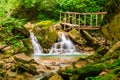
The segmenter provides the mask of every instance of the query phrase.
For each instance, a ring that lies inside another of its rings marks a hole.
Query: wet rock
[[[84,39],[82,37],[78,31],[74,29],[68,32],[68,33],[71,39],[75,42],[81,45],[82,44],[86,44],[87,41]]]
[[[60,75],[56,74],[54,75],[47,80],[63,80],[63,79]]]
[[[34,33],[38,40],[39,43],[40,41],[41,46],[44,48],[49,49],[57,39],[57,32],[54,28],[54,25],[52,21],[48,20],[44,21],[42,21],[37,23],[33,30]]]

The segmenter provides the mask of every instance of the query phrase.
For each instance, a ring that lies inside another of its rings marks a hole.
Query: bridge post
[[[92,27],[92,14],[90,14],[90,27]]]
[[[96,14],[96,28],[98,25],[98,14]]]
[[[64,23],[66,24],[67,17],[66,16],[66,11],[64,14],[65,18],[64,16]],[[66,29],[66,25],[64,25],[64,31]]]
[[[84,12],[84,28],[86,25],[86,14]]]
[[[78,22],[79,20],[78,25],[78,30],[80,33],[80,23],[81,25],[80,20],[80,15],[79,13],[79,17]]]

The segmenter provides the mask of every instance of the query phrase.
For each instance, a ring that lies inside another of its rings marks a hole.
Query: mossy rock
[[[63,80],[63,79],[60,75],[56,74],[54,75],[47,80]]]
[[[43,48],[49,49],[52,45],[57,39],[57,32],[58,31],[54,30],[54,26],[52,21],[48,20],[44,21],[42,21],[36,24],[36,25],[33,30],[33,31],[35,34],[35,35],[37,38],[40,44]]]
[[[68,33],[71,39],[78,44],[82,45],[80,44],[86,44],[87,41],[85,40],[77,30],[74,29],[68,32]]]
[[[112,22],[105,24],[107,25],[102,26],[101,31],[106,38],[107,39],[113,41],[114,40],[115,41],[119,41],[120,39],[120,13],[116,15],[113,19],[113,20],[110,21]]]

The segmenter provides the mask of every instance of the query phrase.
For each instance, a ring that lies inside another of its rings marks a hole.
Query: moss
[[[111,70],[109,73],[104,76],[100,77],[99,80],[119,80],[120,68],[116,68],[116,69]]]
[[[101,31],[108,40],[115,41],[119,41],[120,39],[120,13],[118,14],[113,18],[112,22],[111,22],[107,24],[102,27]]]
[[[33,30],[36,36],[37,37],[39,42],[43,48],[50,48],[52,45],[57,39],[57,32],[58,31],[54,30],[54,26],[52,21],[48,20],[44,21],[42,21],[36,24],[37,25],[34,30]]]
[[[74,30],[69,31],[69,33],[68,33],[72,40],[77,43],[80,44],[86,44],[86,40],[84,38],[83,39],[81,35],[77,30],[73,29]]]

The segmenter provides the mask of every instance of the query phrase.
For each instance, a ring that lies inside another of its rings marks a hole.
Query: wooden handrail
[[[93,26],[93,17],[94,15],[97,16],[95,17],[95,24],[94,24],[96,27],[100,25],[98,20],[100,19],[100,16],[101,16],[101,21],[103,19],[104,14],[106,14],[107,12],[94,12],[94,13],[78,13],[78,12],[60,12],[60,22],[62,22],[62,15],[64,18],[63,18],[63,23],[69,23],[74,25],[79,25],[80,26],[81,25],[81,21],[80,21],[81,19],[84,20],[84,26],[86,26],[87,24],[88,26]],[[89,21],[87,19],[89,17],[90,20]],[[82,18],[82,16],[84,17]],[[61,14],[64,14],[64,15]],[[89,23],[88,23],[89,22]],[[89,25],[88,25],[89,24]]]

